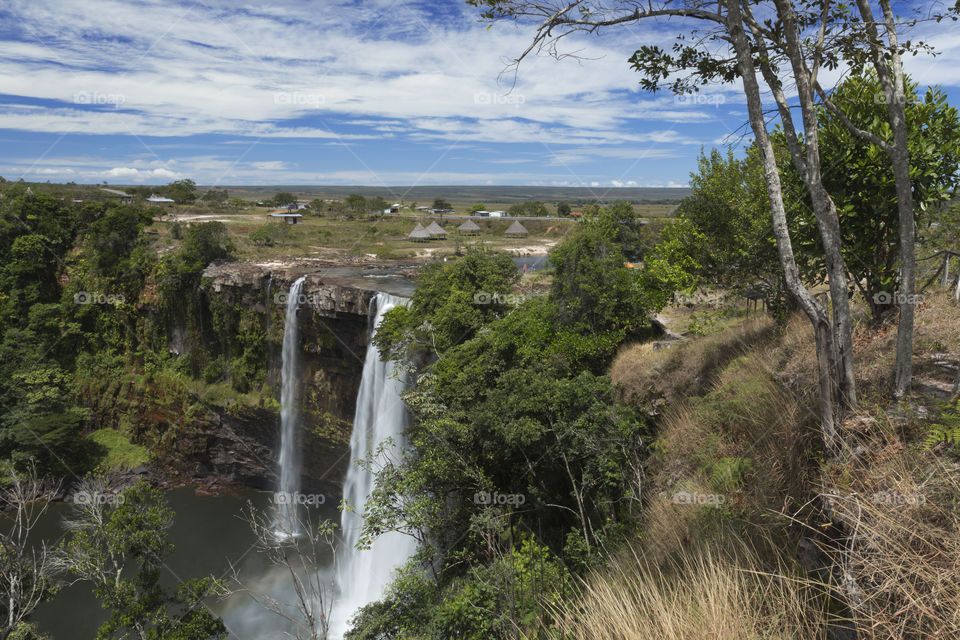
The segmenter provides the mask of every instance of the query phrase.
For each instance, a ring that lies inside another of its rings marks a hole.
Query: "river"
[[[261,509],[268,508],[272,494],[245,490],[237,495],[197,496],[189,487],[169,491],[165,498],[177,515],[168,533],[176,551],[168,558],[163,583],[169,587],[186,578],[208,575],[227,577],[230,560],[238,566],[241,576],[251,588],[290,601],[290,595],[284,594],[289,581],[286,572],[267,565],[264,558],[251,549],[255,539],[243,518],[243,510],[248,500]],[[40,606],[32,618],[42,632],[52,635],[54,640],[75,640],[92,639],[107,615],[84,583],[65,588],[51,601]],[[208,603],[213,612],[222,617],[229,630],[231,640],[277,640],[287,637],[282,619],[260,608],[245,594],[237,594],[222,600]],[[55,502],[39,523],[35,533],[47,541],[58,541],[64,533],[63,520],[70,515],[71,505]],[[338,522],[341,516],[334,500],[318,508],[314,515]],[[319,570],[328,575],[332,569],[332,555]]]

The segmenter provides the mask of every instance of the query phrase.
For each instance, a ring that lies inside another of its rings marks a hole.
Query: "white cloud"
[[[601,39],[582,40],[583,56],[598,59],[579,64],[535,57],[523,66],[512,91],[496,83],[505,57],[523,50],[529,35],[514,29],[485,30],[468,10],[458,27],[440,26],[411,3],[383,3],[380,8],[338,5],[335,11],[319,11],[301,4],[272,6],[269,14],[250,8],[239,11],[231,4],[182,6],[150,0],[140,2],[49,0],[43,2],[16,0],[9,4],[24,29],[20,41],[7,42],[0,72],[5,94],[62,101],[60,108],[34,110],[9,106],[0,113],[0,127],[32,131],[181,136],[207,132],[252,136],[362,139],[363,134],[337,135],[326,126],[326,118],[349,116],[352,122],[384,133],[415,134],[425,139],[608,144],[620,142],[636,120],[703,122],[716,118],[709,108],[677,107],[669,96],[653,96],[638,91],[636,76],[623,61],[623,49]]]

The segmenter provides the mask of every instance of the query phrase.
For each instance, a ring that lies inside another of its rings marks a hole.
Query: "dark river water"
[[[231,559],[239,569],[242,579],[257,592],[270,594],[279,600],[293,602],[289,576],[284,570],[273,568],[253,550],[254,537],[241,515],[248,499],[261,508],[269,508],[270,494],[250,491],[238,495],[198,496],[189,488],[166,493],[168,503],[177,515],[168,532],[176,550],[168,559],[163,581],[168,587],[188,578],[209,575],[226,578]],[[53,600],[40,606],[32,618],[42,632],[49,634],[56,640],[92,640],[107,614],[83,583],[64,588]],[[229,638],[239,640],[281,639],[288,628],[282,619],[262,609],[246,594],[237,594],[222,600],[208,603],[212,611],[222,617],[230,632]],[[63,520],[71,511],[71,505],[57,503],[52,505],[35,532],[49,542],[60,540],[64,533]],[[339,522],[340,516],[335,504],[318,507],[313,515]],[[325,575],[331,570],[332,558],[328,558],[320,574]]]

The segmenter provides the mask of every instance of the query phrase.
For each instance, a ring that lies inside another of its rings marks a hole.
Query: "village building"
[[[509,227],[505,233],[506,236],[517,237],[526,237],[529,233],[525,227],[518,221],[514,221],[512,225]]]
[[[430,235],[422,225],[418,222],[415,227],[407,237],[407,239],[416,242],[426,242],[430,240]]]
[[[481,229],[476,223],[471,220],[467,220],[457,228],[458,233],[465,235],[480,235]]]
[[[432,238],[440,237],[441,238],[446,238],[447,233],[436,221],[432,221],[426,228],[427,234]]]
[[[302,220],[302,214],[294,213],[272,213],[267,216],[274,218],[278,218],[284,221],[288,224],[299,224]]]

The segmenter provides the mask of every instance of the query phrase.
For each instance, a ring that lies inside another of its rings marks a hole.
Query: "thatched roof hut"
[[[417,242],[425,242],[430,239],[430,235],[424,227],[418,222],[415,227],[407,237],[407,239]]]
[[[464,235],[476,235],[480,233],[481,229],[476,223],[471,220],[467,220],[467,221],[460,225],[457,229],[458,232]]]
[[[527,230],[519,221],[514,221],[512,225],[506,230],[505,235],[510,236],[523,237],[527,236],[529,232]]]
[[[436,221],[432,221],[425,229],[426,233],[431,237],[445,237],[447,233]]]

